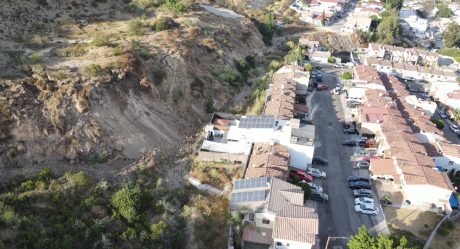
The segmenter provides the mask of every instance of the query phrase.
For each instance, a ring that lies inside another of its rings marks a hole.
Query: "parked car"
[[[313,165],[317,165],[328,166],[328,161],[319,157],[313,157],[312,159],[312,163]]]
[[[438,115],[439,114],[441,118],[446,119],[449,117],[447,116],[445,110],[442,109],[438,111]]]
[[[356,189],[358,190],[353,190],[353,196],[356,197],[367,197],[372,198],[373,196],[373,194],[371,190],[365,189]]]
[[[354,140],[345,140],[342,144],[342,145],[347,146],[356,146],[356,141]]]
[[[457,134],[460,134],[460,130],[459,126],[458,126],[455,124],[451,124],[449,127],[451,131],[452,131]]]
[[[346,103],[347,107],[352,108],[362,105],[362,103],[358,101],[347,101]]]
[[[368,161],[364,160],[361,160],[356,162],[354,167],[357,168],[369,168],[370,164]]]
[[[379,159],[380,157],[374,155],[372,156],[364,156],[360,158],[358,158],[358,160],[362,160],[370,162],[371,159]]]
[[[374,199],[369,197],[358,197],[360,198],[355,198],[355,205],[366,204],[374,204]]]
[[[427,94],[426,93],[422,93],[421,95],[420,93],[420,99],[424,100],[425,101],[431,101],[431,97]]]
[[[393,181],[394,179],[392,175],[371,175],[371,179],[373,180],[388,181]]]
[[[380,199],[380,203],[384,206],[392,205],[393,204],[390,200],[386,199]]]
[[[360,204],[355,206],[355,211],[359,213],[360,214],[367,214],[375,216],[377,213],[378,215],[378,209],[372,204]]]
[[[346,134],[356,134],[358,133],[355,127],[349,127],[351,128],[343,129],[343,133]]]
[[[311,200],[319,201],[323,202],[327,202],[328,200],[328,195],[324,193],[320,193],[315,191],[312,191],[310,197]]]
[[[355,182],[359,181],[363,182],[367,182],[371,181],[367,178],[362,177],[358,176],[349,176],[348,179],[349,184],[351,182]]]
[[[358,150],[354,152],[353,155],[353,156],[358,157],[370,156],[372,154],[368,151],[364,150]]]
[[[321,91],[323,90],[327,90],[328,88],[328,86],[323,84],[318,84],[317,89]]]
[[[312,182],[313,181],[313,177],[305,172],[301,170],[291,170],[289,173],[289,178],[291,178],[298,177],[300,181]]]
[[[307,168],[307,173],[315,177],[323,179],[326,178],[326,173],[316,168]]]
[[[358,181],[352,181],[354,182],[349,182],[349,187],[352,189],[370,189],[372,188],[370,184],[368,182]]]
[[[311,187],[312,191],[323,192],[323,188],[320,186],[314,183],[309,183],[307,184]]]

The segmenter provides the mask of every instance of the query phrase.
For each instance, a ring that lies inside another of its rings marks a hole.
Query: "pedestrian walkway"
[[[227,194],[225,192],[214,187],[206,184],[202,184],[198,179],[188,176],[188,180],[192,185],[201,190],[210,193],[219,195],[223,195]]]

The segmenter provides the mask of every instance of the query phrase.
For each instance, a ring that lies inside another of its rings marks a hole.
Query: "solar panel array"
[[[264,190],[259,191],[241,192],[231,194],[231,202],[235,203],[236,202],[248,202],[261,201],[265,200],[266,196],[268,191]]]
[[[274,124],[275,121],[273,116],[245,116],[247,117],[243,117],[240,119],[239,128],[273,128]]]
[[[238,189],[255,188],[265,187],[267,186],[267,182],[268,182],[272,179],[269,177],[260,177],[262,178],[244,179],[238,180],[235,182],[234,189]]]

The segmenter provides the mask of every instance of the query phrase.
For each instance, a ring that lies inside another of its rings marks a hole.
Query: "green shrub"
[[[49,168],[43,168],[38,172],[37,177],[37,179],[43,181],[47,182],[54,178],[54,174],[52,170]]]
[[[84,55],[88,52],[86,44],[77,44],[65,48],[59,49],[57,51],[57,55],[63,57],[80,57]]]
[[[332,56],[328,58],[328,63],[332,63],[331,64],[336,62],[336,58]]]
[[[165,221],[161,221],[159,222],[151,225],[150,229],[151,233],[151,237],[153,241],[157,241],[158,242],[164,240],[164,238],[169,228],[169,226]]]
[[[161,17],[155,21],[152,27],[152,29],[158,32],[159,32],[173,28],[176,24],[171,17]]]
[[[158,85],[162,83],[167,76],[167,73],[163,67],[159,66],[157,67],[156,67],[152,70],[152,74],[154,82],[154,83]]]
[[[231,70],[223,68],[222,68],[215,71],[215,74],[219,79],[220,80],[226,83],[230,86],[234,88],[241,88],[244,84],[243,78],[237,73]]]
[[[344,80],[348,80],[352,79],[353,76],[352,73],[348,72],[344,72],[341,77],[343,81]]]
[[[447,236],[449,234],[449,230],[448,229],[441,226],[438,230],[438,234],[442,236]]]
[[[206,102],[206,112],[208,113],[212,113],[216,111],[216,109],[214,105],[214,100],[211,98],[209,98]]]
[[[23,182],[20,187],[22,191],[30,191],[34,189],[34,182],[32,180],[28,180],[24,182]]]
[[[268,71],[270,71],[274,72],[278,70],[280,67],[281,69],[282,64],[281,62],[276,60],[272,60],[268,67]]]
[[[125,185],[115,193],[112,197],[110,201],[113,207],[115,212],[120,215],[124,218],[130,223],[134,223],[140,220],[141,217],[142,194],[139,187],[131,188]]]
[[[85,172],[84,172],[81,171],[76,173],[68,172],[65,173],[64,176],[69,184],[74,187],[84,187],[88,186],[91,182],[90,176]]]
[[[32,64],[41,64],[43,61],[43,55],[41,53],[35,52],[37,53],[34,53],[29,56],[30,62]]]
[[[141,19],[137,18],[128,22],[128,30],[130,34],[135,35],[142,35],[145,33],[144,26],[144,25]]]
[[[100,76],[102,74],[103,70],[101,66],[102,65],[96,64],[90,64],[85,70],[85,72],[94,77]]]
[[[165,3],[166,7],[167,7],[172,10],[179,13],[184,13],[190,11],[194,8],[194,1],[188,0],[166,0]]]
[[[309,63],[305,65],[305,70],[309,72],[312,72],[314,68],[312,64],[310,63]]]
[[[16,51],[12,52],[10,52],[8,53],[9,59],[9,63],[15,65],[19,66],[20,65],[24,65],[26,63],[27,59],[25,55],[22,52]]]
[[[110,46],[111,44],[108,36],[97,36],[92,42],[91,44],[94,46],[99,47],[106,46]]]
[[[442,130],[445,126],[445,124],[443,120],[439,119],[433,119],[432,121],[436,126],[438,129]]]

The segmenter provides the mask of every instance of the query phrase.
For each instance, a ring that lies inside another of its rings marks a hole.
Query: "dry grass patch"
[[[196,178],[205,184],[208,184],[220,189],[224,189],[230,187],[233,180],[236,179],[240,179],[243,175],[243,165],[239,164],[235,164],[224,162],[203,162],[195,160],[192,164],[192,169],[190,173],[192,177]]]
[[[431,212],[400,208],[384,207],[384,211],[386,218],[387,223],[390,227],[394,229],[407,231],[411,233],[421,240],[425,241],[429,236],[431,232],[442,217],[432,212]]]
[[[438,233],[435,237],[431,244],[430,248],[433,249],[443,249],[460,248],[460,240],[459,242],[460,234],[460,220],[456,220],[456,221],[451,222],[452,228],[445,228],[448,232],[448,234],[442,235],[438,229]],[[448,221],[446,221],[442,224],[446,223]]]

